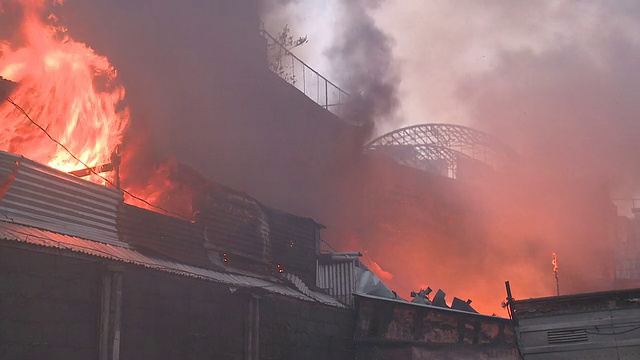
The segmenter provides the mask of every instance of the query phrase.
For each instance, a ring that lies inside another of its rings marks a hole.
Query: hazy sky
[[[401,110],[398,116],[400,124],[435,122],[474,124],[468,104],[458,93],[468,79],[485,74],[501,77],[501,69],[510,56],[515,54],[542,61],[546,55],[556,52],[571,52],[589,63],[588,72],[605,71],[616,63],[608,47],[615,41],[624,41],[626,46],[637,46],[640,39],[640,4],[633,1],[569,1],[557,0],[537,1],[387,0],[370,2],[380,5],[371,12],[378,26],[394,40],[393,55],[400,73],[399,93],[401,101]],[[332,77],[332,59],[325,57],[326,50],[333,40],[334,30],[340,18],[340,0],[289,1],[287,14],[278,16],[274,23],[290,22],[296,34],[309,35],[310,42],[298,51],[299,55],[328,77]],[[382,126],[382,132],[396,125]]]

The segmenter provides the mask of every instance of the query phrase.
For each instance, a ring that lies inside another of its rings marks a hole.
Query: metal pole
[[[119,146],[118,146],[111,155],[111,163],[113,166],[115,174],[115,181],[114,183],[117,189],[121,189],[120,180],[120,171],[121,157],[119,153],[120,151]]]
[[[329,110],[328,109],[328,83],[329,82],[325,81],[325,109]]]
[[[557,296],[560,296],[559,277],[558,265],[556,253],[552,253],[552,262],[555,279],[556,284]]]
[[[507,295],[506,301],[507,309],[511,318],[513,319],[513,315],[512,303],[514,300],[511,290],[509,281],[505,281],[505,284]]]

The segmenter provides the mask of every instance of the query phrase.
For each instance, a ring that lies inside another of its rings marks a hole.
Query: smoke
[[[289,25],[296,36],[303,34],[308,36],[309,44],[295,49],[294,53],[309,65],[350,94],[349,100],[344,118],[352,123],[365,126],[372,130],[375,126],[386,132],[399,124],[398,104],[399,68],[393,54],[394,41],[377,23],[375,16],[384,1],[359,0],[355,1],[340,0],[303,2],[291,0],[264,0],[263,4],[265,25],[268,31],[274,33],[280,31],[285,24]]]
[[[570,174],[594,177],[628,192],[631,179],[638,178],[638,165],[632,160],[639,128],[635,119],[639,109],[634,100],[638,93],[638,72],[634,70],[640,44],[640,6],[631,0],[607,4],[596,1],[571,2],[567,1],[513,2],[493,1],[479,3],[471,1],[448,2],[444,1],[402,3],[391,1],[383,7],[379,22],[397,41],[395,54],[402,62],[402,107],[409,123],[425,123],[425,114],[435,122],[462,123],[480,128],[509,143],[525,157],[541,166]]]
[[[393,41],[376,23],[371,13],[381,5],[382,1],[360,0],[355,1],[345,0],[340,3],[337,12],[339,16],[333,35],[332,46],[326,50],[326,55],[333,63],[333,73],[342,83],[351,96],[348,112],[347,119],[361,125],[370,126],[385,124],[392,127],[396,120],[396,112],[399,101],[397,93],[399,80],[393,56]]]
[[[634,159],[640,127],[636,121],[639,73],[635,69],[640,51],[640,6],[631,0],[612,3],[553,1],[521,2],[491,1],[400,1],[337,0],[315,5],[316,11],[297,12],[311,2],[272,0],[262,4],[277,21],[276,31],[289,22],[294,36],[309,34],[309,43],[295,50],[308,64],[353,95],[350,120],[388,131],[398,125],[432,122],[457,123],[481,128],[518,150],[522,165],[489,183],[460,185],[457,190],[436,180],[394,192],[410,194],[371,205],[390,208],[379,225],[357,218],[363,190],[362,180],[380,173],[359,173],[357,132],[318,110],[318,106],[266,70],[257,10],[234,2],[206,2],[67,0],[57,13],[70,34],[110,58],[126,87],[132,119],[124,156],[137,156],[135,176],[145,180],[157,172],[143,167],[171,153],[207,177],[248,192],[266,203],[301,215],[310,216],[345,235],[326,238],[341,250],[367,250],[383,270],[394,275],[390,284],[405,296],[425,283],[462,298],[472,298],[479,311],[495,310],[503,298],[502,280],[511,279],[517,297],[551,295],[554,289],[550,252],[558,252],[561,281],[571,275],[574,290],[598,290],[590,279],[605,267],[599,255],[609,253],[607,187],[621,196],[635,194],[640,165]],[[7,33],[5,24],[16,21],[5,15],[0,35]],[[587,264],[592,264],[592,274],[581,272]],[[401,171],[381,174],[393,179]],[[348,244],[354,232],[364,233]],[[382,226],[387,232],[374,234]]]
[[[403,293],[422,282],[441,287],[454,295],[472,298],[483,312],[496,307],[503,295],[502,280],[511,280],[517,297],[553,295],[556,291],[551,268],[551,252],[558,252],[562,293],[603,290],[612,288],[615,230],[615,209],[607,198],[634,196],[639,189],[640,165],[635,158],[640,148],[640,126],[636,118],[640,112],[638,97],[640,75],[634,68],[640,58],[640,7],[634,2],[601,3],[596,1],[490,2],[458,1],[402,2],[390,1],[384,3],[375,20],[395,39],[394,55],[403,65],[400,71],[401,108],[407,124],[431,122],[457,123],[481,129],[512,146],[519,154],[519,165],[486,183],[459,184],[462,197],[455,202],[462,219],[454,222],[471,233],[453,233],[433,219],[448,209],[435,209],[426,221],[432,221],[432,228],[417,226],[398,235],[371,239],[370,251],[385,269],[396,275],[391,284]],[[418,253],[429,254],[428,258],[416,259]],[[433,201],[427,192],[423,201]]]

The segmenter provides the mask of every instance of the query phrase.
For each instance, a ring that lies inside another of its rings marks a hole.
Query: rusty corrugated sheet
[[[126,247],[125,243],[119,240],[116,228],[116,207],[123,202],[123,196],[120,191],[86,181],[37,163],[20,156],[0,151],[0,217],[12,222],[45,229],[82,238],[90,238],[96,241]]]
[[[67,235],[50,232],[18,224],[0,221],[0,239],[25,243],[44,247],[70,251],[107,259],[146,267],[155,270],[168,272],[180,275],[202,279],[232,286],[248,288],[259,288],[265,291],[307,301],[320,302],[327,305],[338,307],[345,307],[337,301],[323,294],[311,291],[310,295],[306,295],[283,284],[267,280],[263,278],[217,271],[202,268],[152,256],[146,255],[131,249],[83,239]]]

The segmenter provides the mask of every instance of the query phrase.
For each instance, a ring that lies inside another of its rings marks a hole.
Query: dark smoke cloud
[[[399,102],[397,91],[399,80],[393,56],[393,41],[376,23],[371,13],[381,5],[382,1],[360,0],[346,0],[341,2],[337,10],[339,20],[333,32],[333,41],[326,54],[333,66],[333,74],[339,78],[346,89],[351,95],[348,114],[346,118],[359,124],[365,124],[372,127],[376,124],[396,122],[396,112]]]

